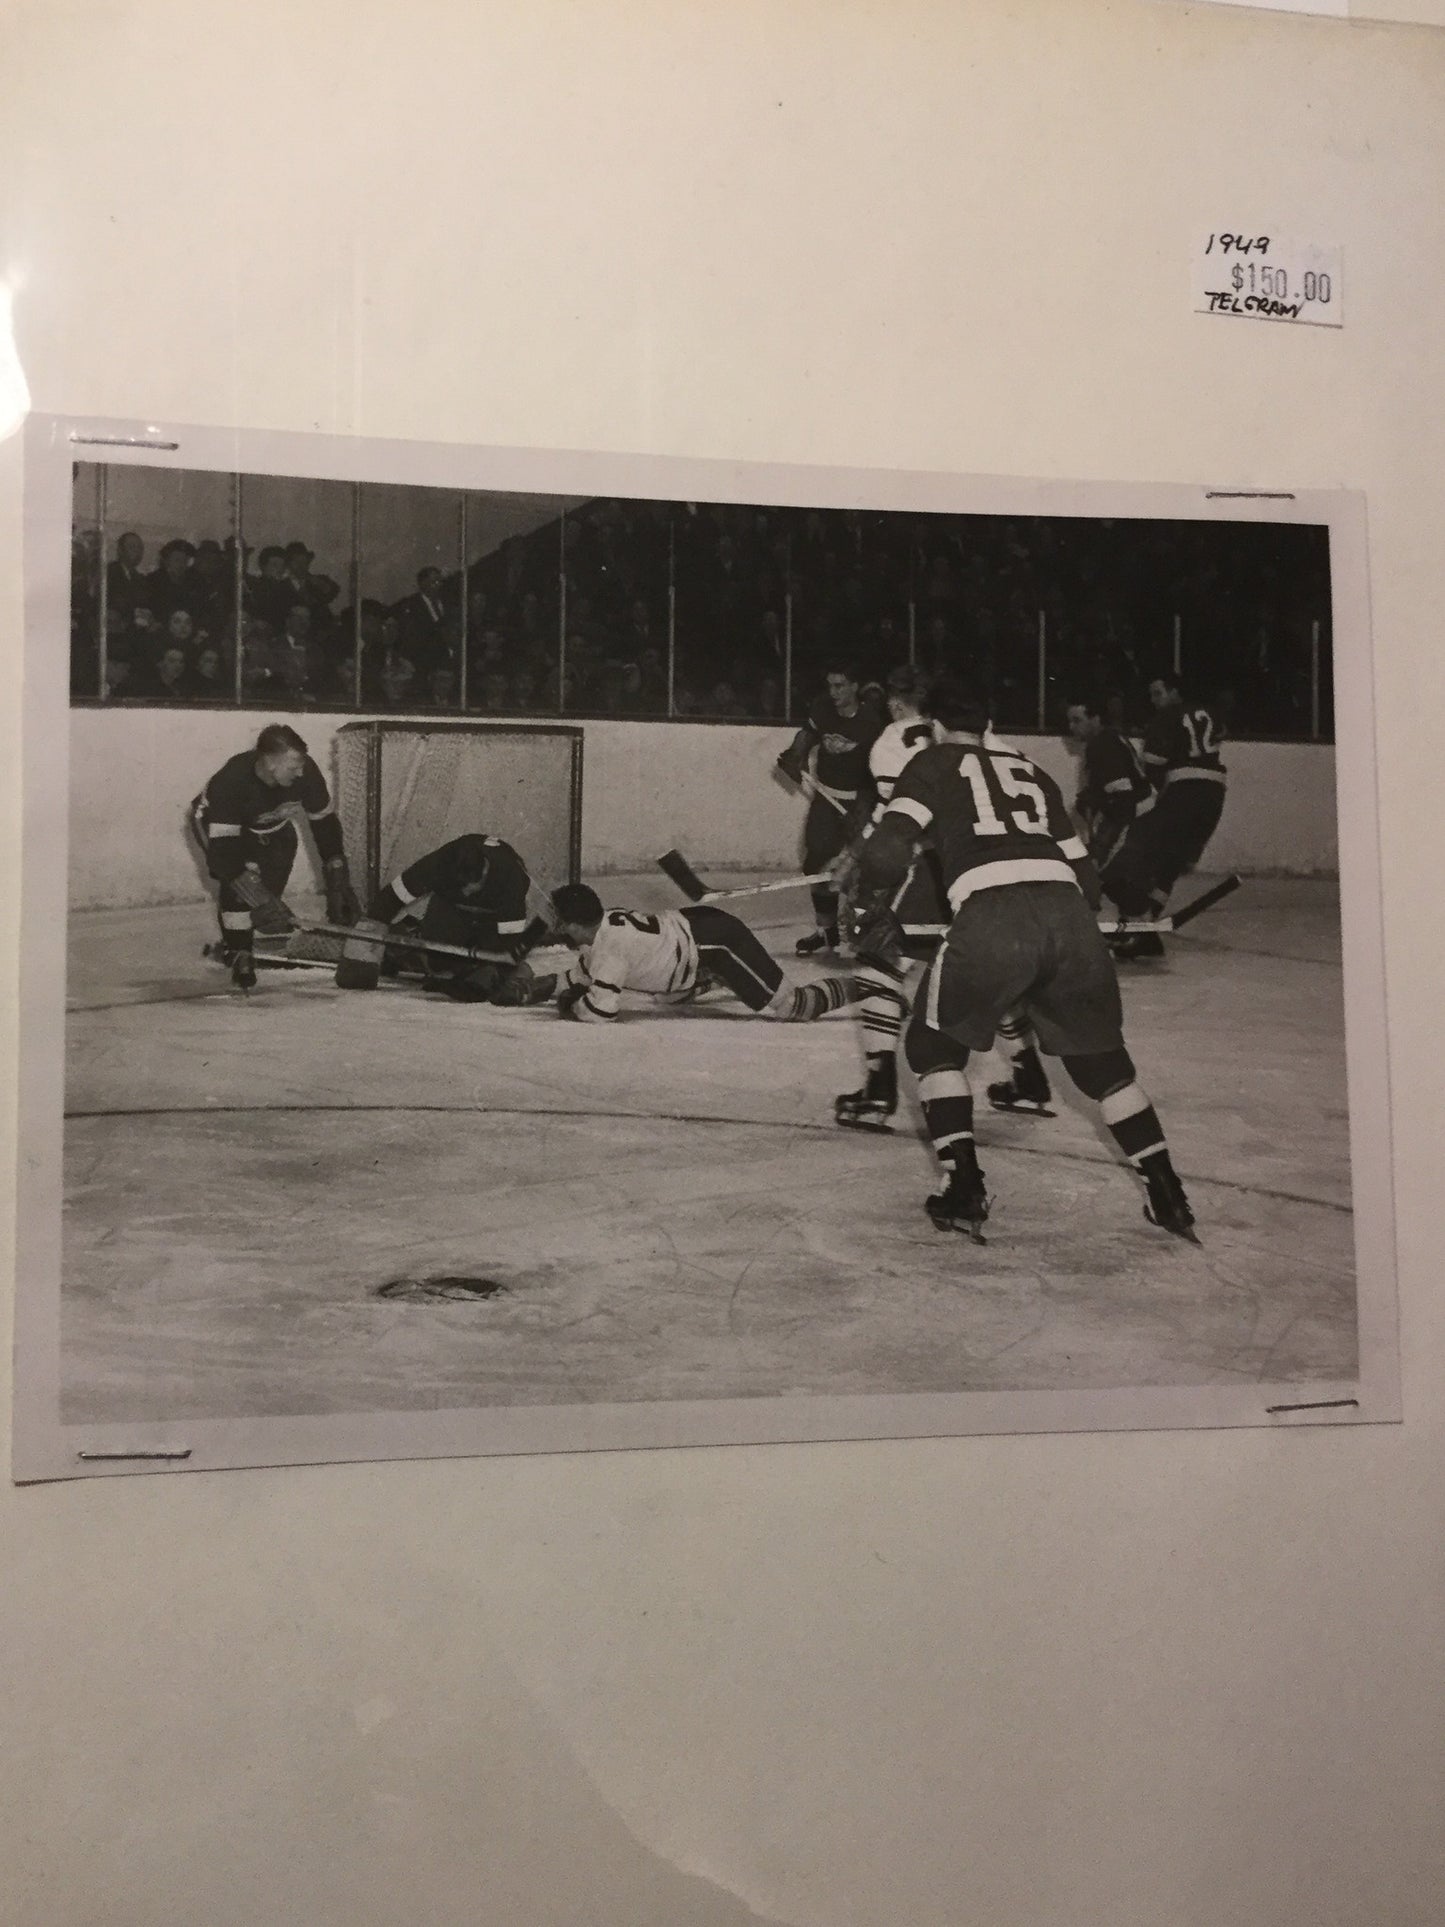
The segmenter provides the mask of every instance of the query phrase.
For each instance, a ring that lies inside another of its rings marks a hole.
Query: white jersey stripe
[[[956,912],[971,895],[985,889],[1013,884],[1041,882],[1064,882],[1078,888],[1077,878],[1072,868],[1063,859],[1039,858],[997,859],[971,868],[957,878],[948,890],[948,901]]]

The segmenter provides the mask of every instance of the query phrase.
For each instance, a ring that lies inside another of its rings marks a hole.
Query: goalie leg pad
[[[336,985],[344,989],[374,989],[378,985],[383,955],[383,941],[387,927],[377,920],[360,920],[345,941],[336,970]]]

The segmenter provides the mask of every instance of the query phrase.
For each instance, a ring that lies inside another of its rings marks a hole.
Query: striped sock
[[[860,1005],[859,1017],[864,1049],[869,1057],[885,1055],[892,1056],[896,1048],[906,1013],[906,1003],[900,987],[901,978],[892,975],[872,961],[860,965],[855,974],[855,983]]]
[[[1100,1101],[1103,1119],[1123,1154],[1137,1167],[1151,1155],[1167,1149],[1163,1129],[1156,1111],[1147,1095],[1136,1081]]]
[[[919,1091],[925,1122],[935,1154],[946,1165],[974,1155],[973,1100],[966,1074],[960,1070],[938,1070],[926,1073],[919,1078]]]
[[[859,989],[854,982],[828,977],[818,982],[793,987],[789,1000],[776,1014],[783,1022],[801,1022],[812,1021],[857,999]]]

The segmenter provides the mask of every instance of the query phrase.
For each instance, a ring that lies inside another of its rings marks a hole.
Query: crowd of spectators
[[[1109,697],[1117,714],[1136,720],[1151,676],[1172,661],[1178,617],[1186,672],[1203,679],[1243,734],[1308,737],[1314,724],[1311,625],[1321,624],[1320,719],[1329,734],[1329,589],[1325,531],[1273,525],[895,514],[599,499],[452,572],[425,565],[400,599],[340,607],[351,558],[328,558],[330,574],[301,539],[246,551],[240,567],[233,540],[171,538],[151,561],[140,534],[122,532],[106,555],[95,529],[77,529],[73,540],[72,693],[79,700],[243,703],[377,712],[781,720],[798,713],[836,661],[876,675],[909,658],[934,671],[965,665],[991,688],[999,726],[1025,730],[1040,724],[1040,634],[1044,635],[1044,721],[1052,727],[1082,687]]]

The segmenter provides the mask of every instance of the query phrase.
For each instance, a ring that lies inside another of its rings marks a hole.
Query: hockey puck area
[[[386,1300],[412,1302],[472,1302],[493,1299],[507,1294],[511,1288],[497,1279],[457,1274],[443,1274],[431,1276],[394,1278],[375,1288],[375,1296]]]

